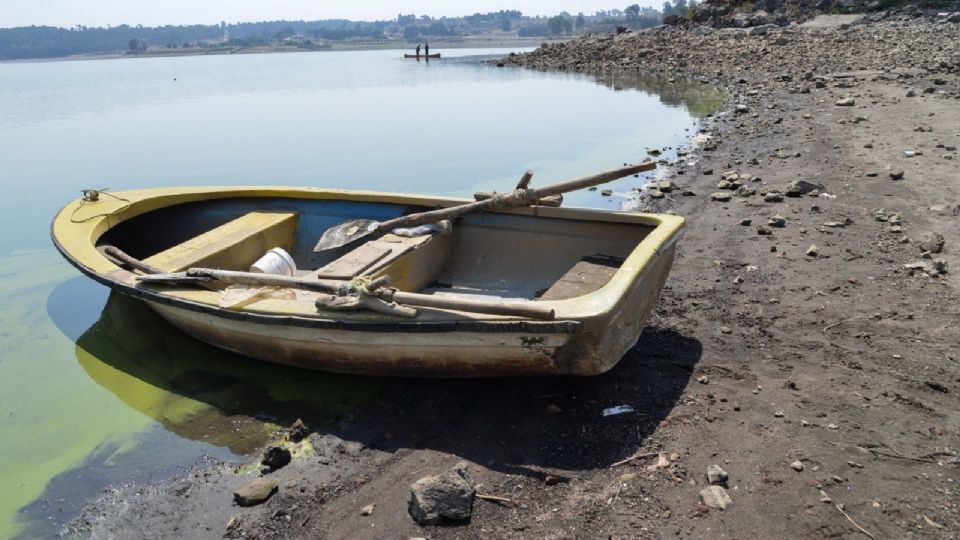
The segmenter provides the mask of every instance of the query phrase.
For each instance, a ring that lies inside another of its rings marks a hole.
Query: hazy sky
[[[237,22],[284,19],[303,20],[338,18],[365,20],[396,18],[397,13],[438,16],[453,16],[507,9],[519,9],[525,14],[554,14],[565,10],[574,14],[581,11],[589,14],[600,9],[622,8],[634,2],[630,0],[499,0],[476,2],[457,0],[403,0],[399,2],[382,0],[325,1],[321,0],[29,0],[0,0],[0,27],[47,25],[67,27],[75,25],[98,26],[125,24],[151,26],[170,24]],[[642,0],[635,2],[642,6],[662,7],[662,0]]]

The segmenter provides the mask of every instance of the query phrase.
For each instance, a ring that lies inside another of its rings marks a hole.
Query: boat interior
[[[472,214],[459,218],[450,229],[423,236],[407,237],[389,233],[318,254],[312,249],[326,228],[358,218],[381,220],[432,209],[413,205],[344,200],[253,198],[224,198],[176,205],[145,213],[112,227],[97,240],[97,246],[111,245],[163,271],[172,272],[198,267],[245,271],[271,248],[280,247],[289,252],[297,266],[296,276],[349,280],[358,277],[389,276],[391,285],[401,291],[526,300],[555,300],[573,298],[597,290],[610,280],[630,253],[655,227],[632,220],[592,217],[565,208],[552,212],[556,217],[535,216],[521,212]]]

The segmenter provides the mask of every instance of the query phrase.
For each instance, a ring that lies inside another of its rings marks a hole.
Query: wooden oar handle
[[[657,164],[652,161],[647,161],[640,164],[604,172],[538,188],[517,190],[510,193],[498,194],[488,199],[462,205],[404,216],[381,222],[375,228],[385,232],[400,227],[411,227],[459,217],[468,214],[488,210],[521,206],[526,206],[542,198],[569,192],[601,184],[627,176],[654,169]]]

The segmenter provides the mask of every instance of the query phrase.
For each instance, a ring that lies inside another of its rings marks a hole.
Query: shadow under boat
[[[534,377],[487,379],[404,379],[344,376],[285,367],[253,360],[204,344],[181,333],[138,300],[112,293],[99,320],[77,340],[77,358],[90,377],[129,405],[181,436],[229,448],[233,453],[249,455],[270,440],[278,426],[287,426],[300,417],[315,431],[389,452],[419,447],[450,453],[505,473],[535,475],[545,469],[573,470],[606,466],[632,454],[673,410],[703,352],[700,342],[671,330],[645,328],[636,346],[608,373],[593,377]],[[603,409],[627,404],[634,412],[605,418]]]
[[[333,422],[340,413],[376,395],[377,380],[301,370],[261,362],[202,343],[180,332],[142,302],[121,294],[111,293],[99,319],[77,339],[76,355],[79,363],[92,380],[111,392],[131,408],[148,416],[179,436],[227,448],[236,454],[250,454],[269,441],[278,426],[288,426],[298,417],[305,416],[322,423]]]

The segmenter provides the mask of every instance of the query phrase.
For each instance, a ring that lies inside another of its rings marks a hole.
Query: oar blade
[[[323,234],[314,248],[314,252],[319,252],[344,246],[369,235],[376,231],[379,227],[379,222],[373,220],[363,219],[357,219],[345,222],[327,229]]]

